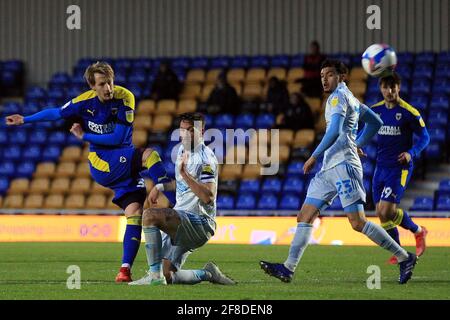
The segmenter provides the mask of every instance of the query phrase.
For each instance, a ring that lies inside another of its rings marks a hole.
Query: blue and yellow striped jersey
[[[132,125],[134,120],[135,99],[133,94],[128,90],[120,86],[115,86],[113,99],[102,103],[97,96],[96,92],[92,90],[86,92],[73,99],[61,107],[61,117],[66,118],[76,117],[82,119],[82,127],[85,132],[99,135],[110,134],[114,131],[116,124],[120,124],[131,127],[127,132],[127,136],[122,144],[114,147],[121,147],[132,146]],[[105,149],[105,146],[95,145],[91,144],[91,150],[96,148]]]
[[[426,126],[418,110],[400,98],[400,103],[391,109],[387,108],[384,100],[372,106],[372,110],[379,115],[383,122],[383,126],[379,130],[377,136],[377,165],[381,166],[390,167],[399,166],[398,159],[399,154],[403,152],[407,152],[413,147],[413,133],[420,134],[424,127]]]

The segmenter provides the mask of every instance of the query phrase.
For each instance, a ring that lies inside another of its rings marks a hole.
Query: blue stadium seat
[[[14,131],[10,131],[8,134],[10,143],[12,143],[20,145],[24,145],[28,143],[28,138],[27,131],[22,129],[15,129]]]
[[[224,69],[230,67],[229,58],[225,56],[219,56],[211,59],[210,63],[210,67],[211,69],[222,68]]]
[[[38,112],[39,110],[40,112],[40,107],[38,103],[34,102],[25,102],[23,106],[23,114],[26,115],[30,115]]]
[[[278,178],[273,177],[269,178],[266,178],[262,184],[261,189],[261,191],[266,192],[270,192],[277,193],[281,191],[282,183],[280,179]]]
[[[75,137],[75,136],[71,134],[67,136],[66,145],[69,146],[83,146],[83,141]]]
[[[127,82],[127,83],[138,84],[144,84],[147,80],[147,73],[144,71],[146,70],[137,70],[128,75]]]
[[[409,103],[416,108],[422,109],[426,109],[428,107],[429,99],[428,95],[424,94],[417,94],[413,93],[410,98]]]
[[[440,62],[446,62],[450,63],[450,51],[443,51],[445,52],[440,52],[437,57],[437,61]]]
[[[152,60],[149,58],[139,58],[132,61],[132,69],[137,70],[148,70],[152,68]]]
[[[439,189],[437,190],[441,191],[450,192],[450,179],[447,179],[440,181],[439,185]]]
[[[45,147],[42,153],[42,161],[47,161],[52,162],[56,161],[59,157],[61,152],[61,147],[58,145],[50,145]]]
[[[46,98],[47,94],[44,88],[34,86],[29,88],[28,89],[26,93],[26,98],[33,99],[41,99]]]
[[[208,68],[209,64],[209,59],[206,57],[196,57],[191,59],[190,68],[195,69],[204,69]]]
[[[265,56],[261,55],[259,56],[255,56],[250,59],[250,68],[269,68],[270,66],[270,61],[268,56]]]
[[[395,70],[400,76],[402,80],[407,80],[411,79],[412,75],[412,68],[407,64],[404,64],[397,66]]]
[[[67,134],[63,132],[59,131],[55,131],[57,132],[50,132],[48,136],[48,141],[49,143],[62,145],[66,143],[67,138]]]
[[[245,130],[249,128],[252,128],[254,124],[254,116],[251,114],[246,113],[238,116],[236,119],[235,127],[237,128],[241,128]]]
[[[433,64],[435,60],[435,54],[432,52],[420,52],[422,53],[417,53],[416,56],[415,63],[426,63]]]
[[[244,193],[239,195],[235,205],[236,209],[245,210],[251,210],[255,208],[256,206],[256,200],[254,195],[249,193]]]
[[[444,94],[450,94],[450,79],[442,78],[436,78],[434,81],[433,85],[432,90],[433,95]]]
[[[22,153],[23,159],[33,161],[31,162],[36,162],[40,161],[41,157],[41,147],[34,145],[30,146],[25,148],[23,148]]]
[[[446,131],[443,129],[439,128],[435,128],[431,129],[432,128],[428,129],[430,137],[430,139],[432,142],[436,142],[440,143],[445,142],[446,138]]]
[[[432,211],[434,206],[434,202],[433,198],[429,197],[418,197],[414,199],[414,201],[413,206],[409,209],[412,211]]]
[[[64,100],[66,98],[66,94],[64,89],[58,88],[54,88],[54,89],[49,91],[47,97],[47,99],[60,99]]]
[[[22,72],[24,68],[24,64],[23,61],[19,60],[5,60],[2,65],[2,69],[5,70],[15,72]]]
[[[230,68],[248,68],[250,64],[249,62],[249,58],[246,56],[242,56],[236,56],[232,58],[231,57]]]
[[[191,61],[192,60],[188,57],[177,57],[173,59],[171,64],[172,68],[176,69],[178,68],[182,69],[186,69],[189,68]]]
[[[11,71],[3,70],[0,69],[0,84],[5,87],[13,87],[16,85],[17,85],[18,80],[18,76],[15,72]]]
[[[412,83],[411,90],[412,92],[417,93],[429,94],[431,91],[431,86],[429,81],[425,79],[417,79]]]
[[[8,134],[7,136],[7,131],[5,130],[0,129],[0,146],[4,146],[8,144],[9,143]]]
[[[450,63],[447,63],[449,64],[437,66],[435,70],[435,79],[443,78],[450,79]]]
[[[217,208],[220,210],[230,210],[234,209],[234,197],[230,195],[221,195],[219,194],[217,198]]]
[[[9,145],[9,147],[6,147],[3,151],[3,158],[8,161],[18,161],[23,160],[22,150],[20,146],[16,145]]]
[[[174,178],[175,176],[175,165],[174,163],[170,161],[166,161],[164,166],[168,175],[170,178]]]
[[[86,80],[84,79],[83,75],[74,74],[71,79],[71,84],[73,85],[82,86],[86,84]],[[115,82],[117,82],[117,76],[121,76],[119,75],[115,75]]]
[[[414,61],[414,54],[410,52],[399,52],[401,53],[397,53],[397,55],[398,61],[402,63],[403,64],[412,64]]]
[[[430,108],[433,109],[438,109],[449,110],[449,98],[444,94],[437,94],[432,97],[430,103]]]
[[[257,209],[262,210],[273,210],[277,209],[278,200],[277,196],[271,193],[266,193],[262,194],[258,202]]]
[[[21,178],[30,178],[35,170],[35,162],[31,161],[25,161],[17,164],[16,168],[16,172],[15,176]]]
[[[233,115],[229,114],[220,114],[215,117],[215,119],[214,124],[216,128],[233,128],[234,126],[234,119]]]
[[[243,179],[240,184],[239,191],[240,193],[247,192],[259,193],[260,189],[260,181],[257,179]]]
[[[278,208],[282,210],[299,210],[300,208],[301,203],[300,202],[301,200],[299,196],[294,194],[286,194],[281,197],[281,198],[279,202]]]
[[[425,150],[426,156],[429,159],[439,159],[441,156],[441,148],[439,143],[431,141]]]
[[[50,84],[55,84],[66,85],[70,84],[71,80],[71,78],[69,74],[64,72],[58,72],[53,75],[50,81]]]
[[[1,178],[0,176],[0,195],[2,195],[6,194],[6,193],[9,188],[9,179],[6,178],[2,176]]]
[[[132,61],[130,59],[126,58],[120,58],[116,60],[114,64],[116,70],[117,69],[123,69],[127,70],[131,68],[132,64]]]
[[[289,68],[290,58],[288,55],[276,55],[271,58],[270,65],[272,67],[276,67]]]
[[[5,102],[3,106],[3,109],[2,114],[5,115],[18,114],[22,113],[22,106],[20,103],[16,102]]]
[[[296,54],[291,57],[290,66],[291,68],[298,67],[303,67],[304,63],[304,55],[302,54]]]
[[[304,180],[297,176],[290,176],[285,179],[283,186],[283,192],[288,193],[288,192],[292,193],[299,194],[303,193],[305,190],[305,184]]]
[[[448,123],[448,113],[444,111],[431,112],[427,120],[427,125],[430,129],[433,126],[439,127],[446,126]]]
[[[0,164],[0,177],[5,178],[10,178],[15,176],[15,166],[13,162],[11,161],[1,161]]]
[[[262,114],[258,115],[255,121],[255,127],[258,129],[267,129],[272,128],[275,124],[275,117],[273,114],[265,113],[267,114]]]
[[[450,211],[450,196],[442,196],[437,199],[436,206],[436,210],[439,211]]]
[[[303,170],[304,162],[300,161],[293,161],[288,165],[287,169],[287,173],[288,175],[292,175],[303,176]]]

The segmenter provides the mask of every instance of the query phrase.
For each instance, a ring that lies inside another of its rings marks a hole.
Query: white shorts
[[[361,168],[357,168],[347,163],[342,163],[334,167],[324,171],[319,171],[311,181],[308,188],[307,194],[307,198],[312,198],[325,201],[329,206],[338,194],[343,208],[344,208],[360,200],[364,202],[366,201],[366,193],[363,184],[363,173]]]

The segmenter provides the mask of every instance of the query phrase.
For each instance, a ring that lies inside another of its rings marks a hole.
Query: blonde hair
[[[95,63],[90,65],[86,70],[84,74],[84,78],[85,78],[89,85],[95,85],[95,73],[98,73],[103,75],[109,80],[114,80],[114,72],[112,68],[108,63],[104,62],[97,62]]]

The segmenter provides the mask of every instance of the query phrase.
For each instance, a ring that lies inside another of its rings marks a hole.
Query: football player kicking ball
[[[401,200],[413,171],[413,161],[428,144],[430,140],[425,124],[418,110],[399,97],[401,79],[395,72],[393,74],[379,79],[379,84],[384,100],[372,106],[372,111],[378,114],[384,123],[378,132],[377,139],[378,148],[377,152],[376,167],[373,179],[373,198],[376,205],[376,211],[382,226],[395,241],[400,244],[398,225],[410,231],[414,234],[416,242],[416,255],[421,256],[426,248],[426,241],[427,229],[414,223],[407,212],[397,207]],[[392,264],[397,264],[397,258],[393,255],[388,261]],[[413,134],[419,138],[413,143]]]
[[[143,229],[145,237],[145,246],[149,269],[146,275],[142,278],[128,284],[135,285],[195,284],[204,281],[225,285],[234,285],[234,281],[224,275],[214,263],[208,262],[203,269],[195,270],[185,270],[181,269],[188,255],[194,250],[204,245],[215,234],[216,199],[218,176],[217,160],[212,150],[205,145],[202,138],[205,125],[204,116],[198,113],[187,113],[180,116],[180,134],[182,142],[177,155],[176,164],[176,181],[167,182],[155,185],[149,196],[151,202],[156,203],[159,192],[163,190],[176,190],[176,207],[166,209],[152,208],[145,210],[143,216]],[[162,237],[161,230],[166,234]]]
[[[75,123],[70,130],[77,138],[90,143],[90,151],[88,157],[91,174],[94,180],[101,185],[113,190],[115,194],[112,201],[123,210],[127,219],[127,224],[123,242],[123,249],[122,264],[115,282],[132,282],[130,270],[140,247],[142,227],[142,215],[143,207],[146,197],[146,189],[144,181],[140,173],[150,176],[155,183],[170,181],[158,153],[150,148],[143,150],[136,149],[132,143],[132,126],[134,118],[135,101],[134,96],[129,90],[119,86],[114,86],[114,71],[108,63],[98,62],[86,68],[85,77],[87,82],[92,90],[88,91],[73,99],[60,108],[47,109],[26,117],[17,114],[5,117],[7,125],[19,125],[36,122],[75,118],[81,123]],[[176,202],[172,191],[165,194],[172,203]]]
[[[325,116],[327,127],[325,135],[321,142],[311,156],[305,163],[303,169],[305,174],[309,173],[322,153],[324,153],[323,166],[311,181],[305,201],[297,217],[298,223],[294,237],[290,247],[288,258],[284,263],[272,263],[265,261],[260,261],[261,268],[267,273],[285,282],[291,282],[296,268],[308,244],[313,228],[312,224],[316,217],[331,204],[334,198],[339,195],[344,210],[353,229],[364,234],[376,244],[389,251],[397,257],[400,267],[399,284],[406,283],[411,277],[417,258],[415,254],[407,252],[395,242],[381,226],[366,220],[364,212],[365,194],[363,183],[363,172],[357,149],[365,145],[376,133],[383,123],[378,116],[366,106],[361,104],[353,95],[343,81],[348,70],[341,62],[334,60],[327,60],[321,66],[321,79],[324,91],[331,94],[326,102]],[[364,130],[360,137],[356,140],[358,120],[362,120],[366,125]]]

